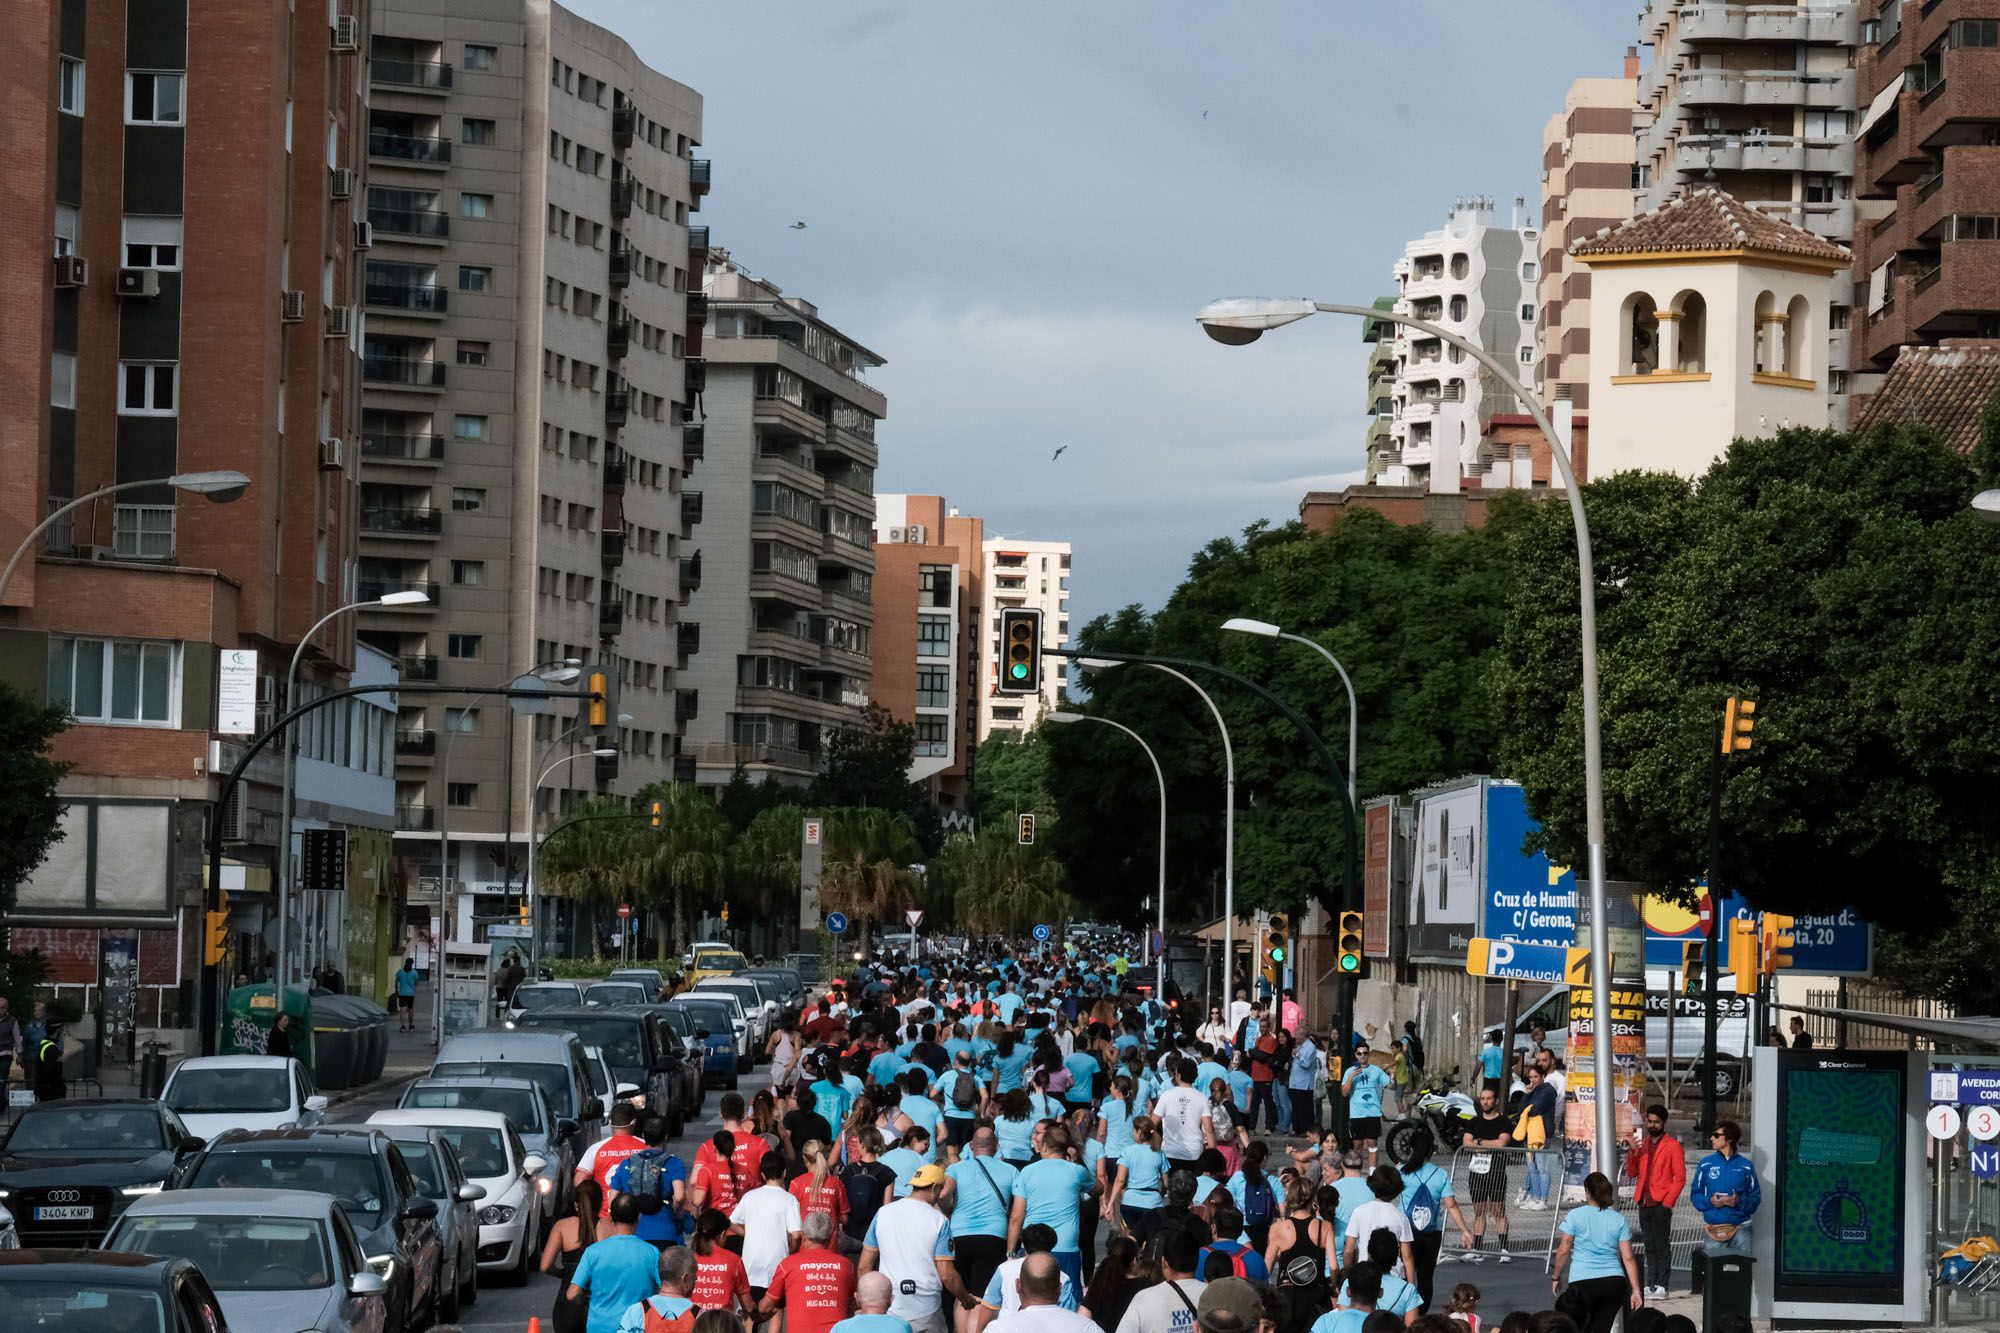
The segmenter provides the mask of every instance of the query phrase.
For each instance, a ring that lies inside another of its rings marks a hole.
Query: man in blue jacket
[[[1738,1151],[1741,1129],[1734,1121],[1720,1120],[1710,1134],[1715,1150],[1696,1166],[1690,1189],[1690,1203],[1702,1214],[1708,1236],[1702,1248],[1709,1253],[1750,1252],[1750,1221],[1761,1202],[1761,1187],[1748,1157]]]

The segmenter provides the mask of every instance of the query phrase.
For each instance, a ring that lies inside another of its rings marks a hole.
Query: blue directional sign
[[[1038,924],[1033,927],[1032,936],[1038,942],[1046,942],[1051,938],[1052,932],[1050,927],[1046,924]]]
[[[2000,1176],[2000,1147],[1989,1145],[1971,1147],[1968,1156],[1971,1173],[1976,1177],[1983,1179],[1990,1179]]]
[[[1825,915],[1795,915],[1792,974],[1817,976],[1867,976],[1873,974],[1872,926],[1851,909]],[[1683,963],[1682,945],[1704,938],[1691,911],[1677,914],[1686,921],[1680,930],[1660,931],[1649,919],[1646,948],[1648,967],[1677,968]],[[1741,897],[1732,893],[1723,901],[1724,925],[1720,933],[1726,947],[1728,919],[1756,920],[1759,914]]]
[[[1588,950],[1582,948],[1474,938],[1468,942],[1467,971],[1473,975],[1537,982],[1554,983],[1571,982],[1587,962]]]
[[[2000,1070],[1991,1069],[1975,1070],[1932,1069],[1929,1073],[1928,1085],[1929,1101],[1935,1104],[1962,1106],[2000,1106]]]
[[[824,921],[825,928],[831,933],[837,936],[845,933],[848,927],[848,920],[845,914],[836,911],[826,914]]]

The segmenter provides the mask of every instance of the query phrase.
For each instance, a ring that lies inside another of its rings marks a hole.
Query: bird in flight
[[[796,221],[791,225],[791,229],[798,230],[802,230],[807,228],[807,224],[803,221]]]
[[[1209,112],[1205,109],[1202,113],[1202,118],[1207,120]]]
[[[1064,445],[1057,448],[1052,455],[1051,461],[1055,461],[1061,457],[1064,452],[1068,449],[1069,445]]]

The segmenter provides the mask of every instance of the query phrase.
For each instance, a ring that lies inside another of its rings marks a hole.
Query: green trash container
[[[271,983],[232,987],[225,1003],[223,1028],[218,1045],[219,1054],[266,1054],[269,1035],[277,1012],[276,988]],[[291,1018],[290,1026],[292,1053],[310,1072],[314,1069],[312,1025],[313,1008],[311,999],[303,987],[292,987],[285,994],[285,1007]]]

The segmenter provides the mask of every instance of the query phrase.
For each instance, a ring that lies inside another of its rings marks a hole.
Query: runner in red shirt
[[[702,1211],[691,1246],[695,1259],[696,1275],[690,1299],[701,1309],[722,1310],[732,1314],[748,1314],[751,1307],[746,1270],[740,1258],[719,1242],[730,1226],[727,1215],[713,1209]]]
[[[785,1333],[828,1333],[834,1324],[849,1316],[856,1280],[854,1264],[828,1247],[835,1228],[828,1212],[820,1211],[809,1214],[803,1224],[803,1248],[781,1260],[763,1297],[757,1303],[754,1316],[761,1321],[782,1308],[785,1313]]]
[[[630,1103],[617,1103],[610,1113],[611,1135],[591,1145],[579,1160],[574,1180],[578,1183],[585,1179],[594,1179],[603,1192],[604,1203],[599,1216],[607,1218],[613,1193],[608,1183],[611,1172],[627,1158],[646,1148],[645,1141],[632,1132],[636,1114]]]
[[[791,1182],[789,1189],[799,1203],[802,1217],[808,1217],[816,1211],[831,1215],[836,1230],[844,1222],[849,1211],[849,1203],[842,1179],[832,1170],[831,1149],[825,1143],[815,1139],[804,1146],[803,1157],[807,1170]]]

